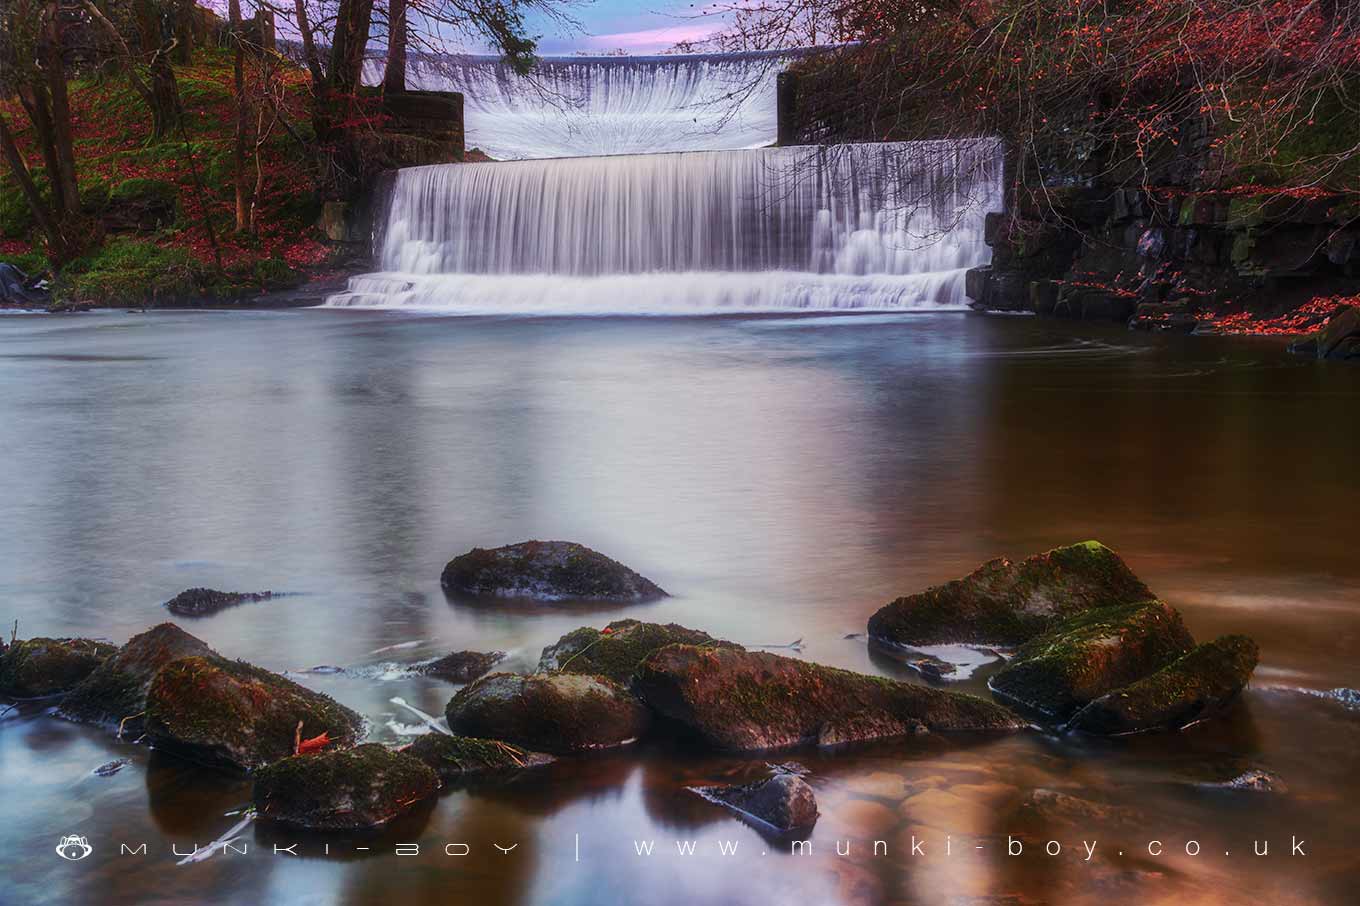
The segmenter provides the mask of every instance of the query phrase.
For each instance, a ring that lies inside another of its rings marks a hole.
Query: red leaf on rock
[[[328,732],[324,732],[317,736],[301,741],[298,746],[297,754],[307,754],[320,751],[331,743]]]

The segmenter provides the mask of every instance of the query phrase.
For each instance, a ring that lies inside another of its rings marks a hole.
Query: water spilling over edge
[[[780,148],[433,166],[401,170],[396,176],[374,248],[382,272],[354,278],[346,291],[327,300],[331,307],[392,307],[472,313],[599,313],[657,314],[744,311],[962,308],[964,271],[990,258],[982,236],[985,214],[1001,207],[1002,151],[996,139]]]

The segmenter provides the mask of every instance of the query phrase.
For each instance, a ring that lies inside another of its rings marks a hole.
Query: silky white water
[[[956,308],[965,305],[963,271],[989,260],[983,236],[983,217],[1001,204],[1001,147],[996,140],[866,144],[448,165],[406,169],[397,173],[375,250],[382,272],[353,278],[346,292],[327,300],[330,306],[401,307],[465,312],[694,313],[731,310]]]
[[[407,81],[411,89],[463,92],[466,147],[479,149],[496,160],[750,148],[773,144],[776,138],[775,76],[795,56],[806,51],[734,53],[638,57],[541,57],[531,75],[521,77],[496,57],[419,54],[408,60]],[[382,60],[368,61],[364,80],[375,85],[382,79]]]

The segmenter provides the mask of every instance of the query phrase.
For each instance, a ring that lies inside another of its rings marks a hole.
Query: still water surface
[[[763,761],[709,757],[656,745],[450,792],[376,836],[315,836],[250,827],[250,853],[177,868],[169,850],[217,839],[249,800],[248,786],[23,707],[0,719],[3,903],[475,904],[1204,903],[1340,904],[1354,901],[1360,833],[1360,713],[1304,691],[1360,685],[1360,573],[1355,421],[1360,369],[1287,359],[1278,342],[1152,337],[1101,327],[958,315],[648,319],[478,319],[306,309],[301,311],[0,318],[0,618],[26,635],[92,635],[120,642],[167,617],[160,603],[190,585],[293,594],[182,625],[222,652],[281,672],[334,664],[349,674],[296,677],[366,714],[376,740],[397,741],[419,721],[392,697],[440,715],[453,687],[400,674],[399,665],[457,649],[505,649],[519,670],[568,629],[627,616],[682,623],[751,645],[804,640],[803,658],[906,679],[911,673],[853,636],[884,601],[967,572],[983,560],[1095,537],[1116,548],[1202,639],[1227,630],[1253,634],[1264,651],[1253,687],[1229,718],[1178,736],[1094,744],[1035,734],[971,741],[931,738],[834,754],[799,752],[822,806],[810,856],[798,856],[684,790],[688,784],[760,777]],[[437,576],[454,553],[530,538],[576,539],[628,563],[674,593],[664,602],[621,610],[479,606],[445,599]],[[1275,772],[1287,793],[1213,793],[1193,785],[1251,768]],[[1062,791],[1097,804],[1040,810],[1023,806],[1035,789]],[[68,864],[52,852],[62,834],[86,834],[95,854]],[[122,756],[133,762],[113,778],[91,776],[93,767]],[[119,855],[120,843],[148,843],[148,857]],[[1011,833],[1027,841],[1023,857],[1004,854]],[[399,842],[421,842],[421,856],[395,856]],[[1307,839],[1306,857],[1289,856],[1291,834]],[[675,840],[698,840],[696,855],[680,856]],[[655,855],[637,856],[634,841],[656,840]],[[466,842],[470,856],[445,856],[445,844]],[[719,856],[718,840],[737,841],[738,856]],[[1252,856],[1254,841],[1270,840],[1269,857]],[[298,858],[268,852],[298,842]]]

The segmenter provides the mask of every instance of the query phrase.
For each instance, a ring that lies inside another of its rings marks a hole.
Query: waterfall
[[[466,145],[499,160],[678,151],[743,149],[772,144],[776,136],[775,75],[803,51],[673,55],[642,57],[548,57],[540,59],[532,75],[520,76],[498,58],[481,56],[418,54],[408,61],[407,83],[411,89],[457,91],[464,93]],[[382,60],[368,60],[364,75],[367,84],[381,81]]]
[[[963,272],[989,260],[982,229],[985,212],[1000,209],[1002,156],[999,141],[975,140],[774,148],[445,165],[399,170],[389,197],[376,254],[383,272],[352,278],[347,291],[328,300],[330,306],[403,307],[464,312],[679,313],[733,310],[958,308],[964,305]]]

